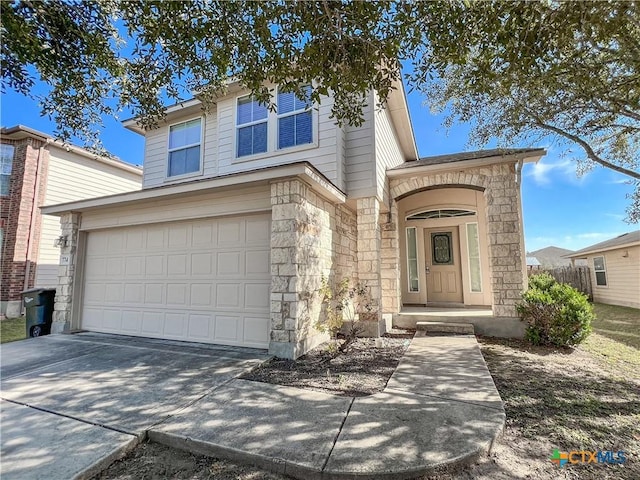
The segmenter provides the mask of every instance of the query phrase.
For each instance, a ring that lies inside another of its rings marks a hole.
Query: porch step
[[[438,322],[438,321],[418,321],[415,328],[419,331],[423,331],[427,333],[437,333],[474,335],[474,326],[469,323]]]

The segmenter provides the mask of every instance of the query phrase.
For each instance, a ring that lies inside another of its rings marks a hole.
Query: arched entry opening
[[[407,195],[397,201],[400,232],[401,301],[403,305],[454,306],[491,306],[492,300],[489,275],[486,210],[486,201],[482,190],[461,186],[439,187]]]

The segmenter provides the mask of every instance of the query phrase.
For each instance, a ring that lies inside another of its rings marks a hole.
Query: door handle
[[[426,273],[429,274],[430,272],[430,268],[431,267],[427,266],[425,268]]]

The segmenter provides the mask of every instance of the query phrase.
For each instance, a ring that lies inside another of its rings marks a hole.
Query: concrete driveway
[[[1,425],[2,431],[0,476],[5,480],[16,478],[47,479],[83,477],[103,462],[134,446],[145,431],[192,404],[214,389],[229,381],[268,358],[264,351],[87,333],[47,336],[1,345]]]

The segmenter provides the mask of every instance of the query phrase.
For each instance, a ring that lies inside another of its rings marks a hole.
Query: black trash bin
[[[33,288],[22,292],[23,302],[26,309],[26,333],[27,337],[35,337],[48,334],[51,332],[52,319],[54,307],[54,301],[56,289],[50,288]]]

